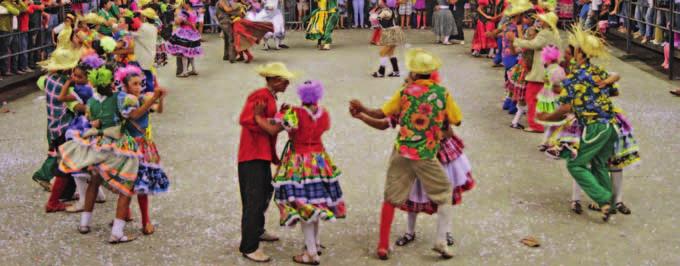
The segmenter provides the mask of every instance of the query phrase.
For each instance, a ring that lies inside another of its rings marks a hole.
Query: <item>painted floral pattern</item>
[[[426,84],[413,84],[404,89],[401,93],[401,107],[402,111],[399,118],[400,128],[398,137],[396,142],[396,146],[400,154],[408,159],[417,160],[434,158],[439,148],[439,142],[442,137],[442,128],[446,115],[445,108],[446,90],[442,87],[433,83]]]

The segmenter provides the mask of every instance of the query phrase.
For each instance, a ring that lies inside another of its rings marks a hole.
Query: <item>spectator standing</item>
[[[33,14],[35,9],[40,7],[33,4],[31,0],[22,0],[26,10],[19,15],[18,19],[19,35],[18,34],[19,50],[17,51],[25,52],[29,47],[29,33],[28,35],[29,27],[29,19],[31,14]],[[29,53],[27,52],[19,55],[19,57],[17,69],[17,73],[23,72],[24,73],[30,73],[34,71],[29,67]]]
[[[28,24],[29,32],[27,33],[28,37],[28,46],[32,48],[36,48],[44,45],[44,30],[42,26],[42,17],[44,13],[43,11],[45,7],[40,0],[35,0],[29,5],[29,9],[34,11],[28,15]],[[28,54],[28,64],[29,68],[36,69],[36,62],[41,61],[40,54],[41,50],[36,50]]]
[[[9,55],[10,50],[10,46],[13,40],[13,36],[6,36],[12,33],[13,27],[13,20],[22,12],[21,5],[15,0],[3,0],[0,4],[3,7],[8,10],[7,14],[0,15],[0,36],[5,36],[0,38],[0,58]],[[10,57],[0,59],[0,73],[4,76],[10,76],[15,69],[11,69],[10,61]],[[23,9],[25,10],[25,5]]]

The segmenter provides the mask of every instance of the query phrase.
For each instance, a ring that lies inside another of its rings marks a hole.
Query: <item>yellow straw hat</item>
[[[147,5],[152,1],[150,0],[141,0],[139,1],[140,7],[143,7]]]
[[[155,11],[151,8],[147,8],[145,9],[144,9],[139,13],[143,16],[149,19],[156,20],[154,19],[158,19],[158,16]]]
[[[293,72],[292,72],[287,69],[286,65],[280,62],[274,62],[267,64],[258,66],[254,69],[260,76],[265,77],[280,77],[284,79],[289,80],[293,79],[299,75]]]
[[[423,49],[420,48],[411,49],[406,52],[405,58],[406,62],[406,68],[411,72],[418,74],[430,74],[440,68],[442,64],[440,59],[431,53]]]
[[[606,42],[602,38],[598,37],[593,33],[589,31],[585,30],[579,25],[575,24],[570,32],[569,31],[568,40],[569,44],[579,49],[590,58],[605,58],[609,57],[609,52],[606,47]]]
[[[104,18],[94,13],[88,13],[78,20],[87,24],[91,24],[98,25],[104,24],[106,21]]]
[[[537,17],[538,19],[547,23],[550,27],[555,33],[558,33],[557,24],[558,20],[558,16],[553,12],[546,12],[548,13],[538,14]]]
[[[510,8],[509,8],[505,11],[505,15],[510,17],[522,14],[523,13],[532,9],[533,5],[527,0],[516,0],[510,2]]]

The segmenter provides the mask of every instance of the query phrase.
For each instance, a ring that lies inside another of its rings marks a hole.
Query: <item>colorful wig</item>
[[[303,104],[316,104],[323,97],[324,91],[323,86],[320,81],[313,80],[309,80],[298,86],[297,92]]]
[[[140,76],[142,75],[142,71],[139,67],[132,65],[127,65],[129,66],[118,68],[118,69],[115,74],[115,80],[119,82],[119,84],[126,84],[127,80],[132,76]]]

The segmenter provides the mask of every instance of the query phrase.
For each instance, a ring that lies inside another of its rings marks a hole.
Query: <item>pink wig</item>
[[[125,79],[132,75],[141,76],[142,72],[140,68],[136,66],[132,65],[127,65],[129,66],[118,68],[115,74],[115,80],[120,82],[120,84],[124,84],[125,83]]]
[[[559,59],[561,55],[560,50],[556,46],[550,45],[542,49],[541,55],[542,61],[544,65],[550,65],[548,64],[558,63]]]
[[[301,100],[303,104],[316,104],[323,97],[324,91],[323,86],[320,81],[312,80],[309,80],[300,85],[299,85],[297,89],[297,93]]]

